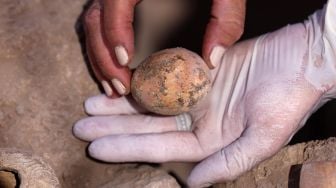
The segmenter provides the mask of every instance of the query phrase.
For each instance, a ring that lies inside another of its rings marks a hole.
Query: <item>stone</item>
[[[6,170],[1,172],[3,176],[0,175],[0,179],[1,177],[5,181],[0,180],[1,183],[4,182],[6,186],[13,187],[17,186],[24,188],[34,187],[45,188],[56,188],[60,187],[59,181],[54,172],[52,168],[39,157],[34,155],[31,153],[25,151],[21,151],[14,149],[2,148],[0,151],[0,169],[4,169]],[[17,178],[15,177],[15,173],[17,173]]]
[[[137,166],[131,170],[129,169],[123,169],[118,172],[118,178],[115,178],[105,184],[101,186],[101,188],[120,187],[125,187],[125,188],[129,187],[140,188],[162,188],[160,187],[169,188],[179,188],[180,186],[175,179],[162,170],[157,170],[151,167],[147,166]]]
[[[318,162],[313,162],[307,163],[302,165],[300,175],[299,184],[300,188],[308,188],[312,187],[325,188],[331,188],[336,187],[336,162],[334,161],[322,161]]]
[[[0,187],[5,188],[12,188],[17,186],[17,184],[18,184],[16,179],[15,176],[14,172],[13,172],[6,170],[0,170]]]
[[[302,169],[310,167],[307,165],[315,162],[336,161],[336,138],[333,137],[326,140],[311,141],[306,143],[302,143],[290,146],[285,147],[274,156],[260,164],[234,181],[218,184],[213,187],[218,188],[234,188],[247,187],[252,188],[283,187],[289,187],[289,184],[294,184],[299,185],[300,178],[291,177],[299,174],[292,173],[295,166],[304,164],[303,165]]]

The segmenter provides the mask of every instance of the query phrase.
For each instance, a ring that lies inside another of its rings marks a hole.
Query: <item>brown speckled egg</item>
[[[133,74],[131,84],[131,93],[137,102],[148,110],[152,112],[164,115],[174,115],[190,111],[204,98],[211,88],[210,70],[200,56],[195,53],[183,48],[173,48],[160,51],[155,53],[150,56],[143,62],[139,65]]]

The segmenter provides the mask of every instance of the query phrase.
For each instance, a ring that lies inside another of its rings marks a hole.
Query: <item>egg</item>
[[[202,101],[209,92],[211,87],[211,78],[209,69],[201,57],[192,51],[182,48],[170,48],[154,53],[147,58],[137,67],[132,76],[131,85],[131,92],[134,99],[142,106],[151,112],[164,115],[175,115],[192,110]]]

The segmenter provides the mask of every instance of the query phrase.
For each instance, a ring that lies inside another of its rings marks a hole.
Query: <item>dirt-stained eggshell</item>
[[[173,48],[160,51],[153,54],[139,65],[133,74],[131,84],[131,92],[134,98],[137,102],[148,110],[152,112],[164,115],[175,115],[192,110],[208,93],[211,87],[210,73],[209,69],[201,57],[195,53],[183,48]]]

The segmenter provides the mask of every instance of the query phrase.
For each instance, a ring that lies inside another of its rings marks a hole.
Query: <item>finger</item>
[[[111,98],[121,97],[120,96],[117,92],[114,91],[112,86],[110,82],[108,80],[101,72],[97,66],[97,65],[94,58],[93,57],[91,50],[91,48],[87,47],[87,53],[90,63],[92,69],[97,79],[101,84],[103,88],[106,95],[107,96]]]
[[[221,150],[215,153],[206,159],[204,160],[193,169],[188,179],[188,185],[191,187],[206,187],[218,182],[230,181],[236,178],[244,172],[251,169],[252,167],[269,157],[275,154],[288,140],[292,134],[293,130],[279,128],[275,128],[280,125],[274,125],[276,126],[261,129],[257,127],[247,129],[243,135],[235,141]]]
[[[127,65],[133,57],[134,49],[134,35],[133,28],[132,23],[133,25],[134,10],[135,6],[140,0],[104,0],[104,31],[110,51],[115,53],[115,56],[118,63],[123,66]]]
[[[191,131],[191,118],[189,114],[185,113],[177,116],[160,116],[138,115],[123,115],[101,116],[91,117],[83,119],[79,121],[74,125],[73,130],[74,135],[83,140],[91,141],[104,136],[120,134],[132,134],[155,133],[159,133],[173,131]]]
[[[206,62],[210,68],[214,68],[220,63],[221,57],[227,48],[239,39],[243,32],[244,27],[245,13],[246,0],[213,0],[211,12],[211,18],[207,26],[206,31],[204,36],[203,47],[203,56]]]
[[[85,16],[85,29],[87,44],[88,49],[91,49],[91,59],[95,59],[94,62],[99,69],[102,74],[107,78],[109,82],[111,82],[120,95],[125,95],[129,93],[130,83],[130,79],[131,75],[130,71],[127,67],[123,67],[118,64],[113,58],[110,53],[105,43],[103,36],[102,25],[101,21],[102,19],[102,15],[98,1],[94,1],[96,2],[90,7]]]
[[[158,133],[172,131],[177,131],[177,129],[175,117],[158,117],[143,115],[116,115],[112,116],[100,116],[86,118],[81,120],[76,123],[73,129],[74,134],[79,138],[83,140],[90,141],[109,135],[126,134],[154,133]]]
[[[142,134],[120,135],[107,136],[96,140],[89,146],[89,154],[93,157],[102,161],[117,162],[156,162],[158,163],[172,161],[197,161],[204,158],[204,152],[200,146],[196,136],[191,132],[165,132],[167,133],[151,134]]]
[[[145,109],[138,105],[135,101],[130,98],[126,97],[122,97],[113,99],[111,99],[103,95],[99,95],[97,96],[91,97],[85,101],[85,104],[84,104],[86,112],[91,115],[113,115],[128,114],[132,114],[145,113],[146,111]]]

